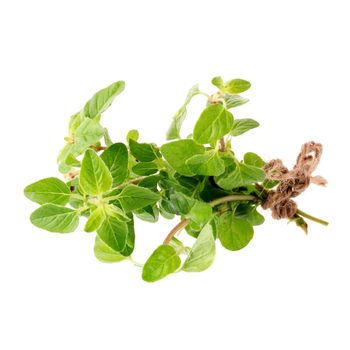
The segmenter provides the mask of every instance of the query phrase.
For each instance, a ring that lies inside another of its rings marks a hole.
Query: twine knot
[[[292,170],[288,170],[280,159],[274,159],[267,163],[264,167],[267,179],[280,181],[276,189],[268,191],[266,200],[261,204],[264,209],[271,209],[273,218],[277,219],[286,218],[293,218],[297,212],[297,203],[291,199],[299,195],[312,183],[324,186],[328,183],[322,176],[311,176],[312,173],[316,168],[319,163],[322,153],[322,144],[311,141],[303,145]]]

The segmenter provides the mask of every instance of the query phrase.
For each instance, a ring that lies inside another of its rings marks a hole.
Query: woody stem
[[[213,207],[220,204],[232,201],[238,201],[238,200],[242,201],[246,200],[251,201],[255,201],[258,199],[254,196],[250,195],[229,195],[217,199],[212,201],[208,203],[211,207]],[[190,221],[188,218],[185,218],[176,225],[169,233],[166,237],[163,242],[163,244],[168,244],[175,235],[176,233],[180,231],[188,225]]]

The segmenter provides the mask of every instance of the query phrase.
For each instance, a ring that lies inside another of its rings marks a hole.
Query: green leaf
[[[135,240],[134,221],[133,216],[130,212],[128,215],[130,220],[126,223],[128,232],[127,233],[126,244],[124,248],[121,252],[122,255],[126,256],[130,256],[132,253],[134,249],[135,244]]]
[[[143,268],[142,275],[143,280],[147,282],[154,282],[159,280],[165,277],[169,274],[175,272],[179,267],[181,263],[181,260],[172,246],[168,245],[161,245],[156,249],[148,259],[145,264]]]
[[[173,213],[177,215],[181,215],[181,216],[185,215],[189,213],[193,205],[195,200],[190,197],[187,196],[180,192],[176,192],[170,195],[170,204],[168,201],[168,209]]]
[[[168,209],[169,209],[166,203],[165,202],[165,205],[163,201],[161,201],[159,207],[159,211],[162,216],[166,219],[170,220],[174,218],[175,216],[175,214],[170,210],[169,212]]]
[[[216,150],[211,150],[202,154],[196,155],[188,159],[185,163],[188,165],[192,172],[198,175],[214,176],[218,176],[225,171],[225,165],[223,160],[221,159]]]
[[[112,216],[107,216],[100,227],[97,231],[98,235],[105,244],[115,251],[119,252],[124,256],[123,252],[126,247],[127,243],[128,231],[128,227],[126,223],[119,221],[116,217]]]
[[[179,138],[181,138],[180,133],[181,128],[182,124],[186,117],[187,113],[187,106],[190,102],[192,98],[200,93],[200,91],[198,85],[194,85],[189,91],[187,95],[186,99],[184,103],[181,107],[176,113],[173,117],[173,120],[171,125],[168,130],[167,135],[167,140],[171,140]]]
[[[138,130],[134,129],[130,130],[127,134],[126,139],[129,145],[129,141],[131,140],[138,141],[139,137],[139,133]]]
[[[54,204],[45,204],[34,211],[31,215],[30,219],[33,225],[51,232],[68,233],[73,232],[77,227],[79,223],[79,219],[78,212],[75,210]]]
[[[167,161],[174,170],[183,175],[187,176],[191,176],[195,175],[186,163],[187,160],[195,155],[205,153],[205,148],[201,145],[197,144],[195,141],[188,139],[173,141],[169,143],[163,145],[160,150],[162,154]]]
[[[232,251],[241,249],[247,245],[253,237],[254,231],[252,225],[247,221],[243,219],[236,218],[233,212],[226,212],[220,216],[217,223],[217,227],[218,235],[222,245],[227,249]]]
[[[233,136],[238,136],[250,130],[250,129],[257,128],[260,124],[256,121],[252,119],[248,118],[244,118],[246,119],[238,119],[234,120],[233,126],[231,132],[229,133]]]
[[[243,159],[245,164],[261,168],[266,164],[264,160],[256,154],[252,152],[247,152],[244,156],[244,158]]]
[[[50,177],[38,181],[27,186],[24,190],[24,194],[26,197],[34,202],[41,204],[51,203],[59,205],[66,205],[69,201],[71,194],[70,190],[66,184],[62,181],[54,177]]]
[[[200,191],[202,184],[202,179],[199,177],[189,177],[177,174],[175,174],[175,177],[178,183],[186,188],[187,188],[191,195],[193,194],[193,192],[197,190]]]
[[[236,94],[241,93],[249,89],[251,86],[250,82],[247,81],[242,79],[234,79],[226,82],[222,90],[225,92],[232,94]]]
[[[201,144],[208,144],[213,143],[220,139],[223,136],[229,133],[232,128],[233,122],[233,117],[231,113],[225,108],[223,104],[219,103],[217,104],[208,106],[202,113],[199,118],[194,128],[193,136],[194,140]]]
[[[134,139],[129,139],[129,145],[131,154],[138,160],[142,162],[149,162],[155,160],[157,157],[157,151],[153,145],[146,143],[139,143],[133,140]]]
[[[263,224],[265,220],[263,216],[259,213],[254,205],[243,203],[239,203],[234,212],[236,217],[247,221],[253,226],[255,226]]]
[[[157,206],[156,205],[150,206],[152,205],[147,206],[147,207],[140,209],[134,211],[135,215],[140,219],[147,222],[151,222],[153,223],[158,221],[159,217],[159,210]]]
[[[108,216],[113,216],[119,220],[119,221],[123,221],[126,222],[130,221],[130,217],[120,208],[117,206],[113,204],[107,204],[109,205],[105,205],[104,208],[105,211]]]
[[[138,183],[138,186],[147,188],[155,192],[158,192],[157,186],[159,181],[162,178],[158,175],[154,175],[152,176],[148,176],[142,180]]]
[[[132,170],[133,172],[138,175],[150,175],[154,174],[158,171],[158,167],[156,163],[154,162],[141,162],[137,164],[132,168]]]
[[[67,182],[66,185],[69,187],[72,194],[79,195],[80,197],[71,196],[69,203],[70,206],[76,209],[80,208],[84,206],[84,198],[82,193],[80,190],[79,181],[79,177],[75,177],[75,178]]]
[[[133,185],[127,185],[122,191],[119,195],[118,199],[123,209],[127,212],[143,208],[149,205],[152,205],[159,201],[161,197],[160,195],[146,188]]]
[[[101,240],[98,235],[96,235],[94,249],[94,253],[97,259],[101,261],[106,263],[110,263],[119,262],[124,260],[128,258],[124,256],[117,252],[112,249]]]
[[[79,112],[70,117],[69,128],[69,132],[70,136],[74,136],[75,133],[77,129],[82,122],[83,120],[83,115]]]
[[[194,200],[193,206],[189,212],[188,217],[193,221],[199,225],[201,225],[205,224],[209,221],[212,216],[212,207],[208,204],[204,202],[200,201]]]
[[[88,148],[92,145],[96,144],[104,135],[104,128],[95,120],[85,118],[85,120],[81,123],[77,129],[75,134],[74,143],[72,147],[71,152],[75,157],[81,154]]]
[[[224,87],[224,83],[223,79],[219,76],[215,77],[214,77],[211,82],[212,84],[220,89]]]
[[[182,270],[188,272],[200,272],[206,270],[213,263],[215,256],[216,251],[215,244],[215,240],[213,234],[212,226],[208,222],[201,231],[189,254],[182,267]]]
[[[238,163],[231,165],[228,169],[228,171],[221,175],[215,178],[215,182],[222,188],[226,190],[232,190],[233,188],[237,188],[242,186],[246,186],[258,182],[262,182],[265,178],[265,172],[261,169],[257,167],[236,162]]]
[[[125,86],[124,81],[118,81],[103,89],[94,94],[92,98],[85,104],[84,109],[84,115],[87,117],[92,119],[104,112],[111,104],[117,95],[118,95],[124,90]]]
[[[66,163],[67,158],[70,156],[74,145],[70,143],[67,143],[60,151],[58,156],[57,159],[58,168],[61,173],[65,174],[69,172],[70,171],[72,167]]]
[[[113,143],[107,129],[105,127],[104,129],[104,138],[105,144],[109,147],[113,145]]]
[[[308,225],[304,218],[299,215],[295,215],[292,219],[291,218],[289,222],[293,222],[295,223],[297,227],[299,227],[303,230],[305,234],[308,234]]]
[[[239,95],[223,94],[223,96],[226,106],[227,109],[229,109],[240,106],[248,102],[250,100]]]
[[[83,159],[82,164],[80,175],[80,186],[83,191],[88,194],[94,196],[105,193],[111,188],[112,182],[112,176],[107,167],[101,158],[95,152],[91,150],[87,150]]]
[[[122,143],[115,143],[107,148],[101,155],[101,158],[107,166],[112,176],[113,180],[113,187],[122,184],[128,176],[128,151],[126,146]]]
[[[175,192],[180,192],[190,196],[193,192],[193,190],[188,188],[188,187],[181,185],[178,181],[174,180],[165,179],[161,179],[159,182],[159,187],[165,191],[167,195],[171,194]]]
[[[105,212],[103,207],[97,207],[96,209],[92,211],[85,225],[85,226],[84,230],[87,232],[92,232],[98,230],[101,226],[106,217]]]

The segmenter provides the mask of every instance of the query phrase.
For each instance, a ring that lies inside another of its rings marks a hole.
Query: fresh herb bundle
[[[247,103],[248,99],[239,95],[250,88],[250,82],[240,79],[235,79],[224,82],[221,77],[215,77],[212,82],[219,90],[212,95],[201,92],[197,84],[191,88],[184,103],[175,115],[167,134],[169,142],[159,147],[153,143],[139,142],[139,132],[133,129],[127,134],[126,143],[112,141],[107,131],[100,123],[101,115],[124,89],[124,81],[119,81],[96,93],[79,112],[71,116],[65,145],[58,156],[58,166],[66,181],[53,177],[43,179],[26,187],[24,191],[25,196],[41,206],[32,213],[30,219],[35,226],[51,232],[70,233],[78,227],[80,216],[86,217],[85,232],[96,232],[94,252],[97,258],[104,262],[116,262],[128,260],[139,266],[131,256],[135,244],[134,217],[150,222],[156,222],[160,215],[169,220],[180,215],[180,221],[169,233],[162,244],[157,247],[143,266],[142,277],[146,282],[155,282],[176,271],[199,272],[208,268],[214,260],[217,238],[226,250],[240,250],[249,243],[254,233],[253,226],[261,225],[265,218],[256,210],[260,204],[264,209],[271,209],[274,219],[286,218],[294,222],[307,233],[306,218],[327,226],[327,222],[300,211],[292,199],[306,189],[310,182],[325,186],[326,182],[320,175],[312,178],[311,174],[318,164],[322,151],[322,145],[311,142],[304,144],[294,167],[289,171],[278,158],[267,163],[255,153],[247,152],[241,161],[237,159],[231,146],[232,139],[260,125],[254,119],[235,119],[230,110]],[[206,105],[194,127],[193,134],[181,139],[180,130],[187,113],[187,106],[195,95],[203,95],[206,99]],[[191,248],[186,246],[174,236],[183,229],[196,240]]]

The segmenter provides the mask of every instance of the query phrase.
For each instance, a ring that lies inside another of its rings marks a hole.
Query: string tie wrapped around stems
[[[278,219],[287,218],[292,219],[296,214],[298,209],[296,202],[290,198],[294,198],[300,194],[312,183],[323,186],[327,185],[327,181],[321,176],[312,176],[313,171],[314,171],[319,163],[322,153],[322,144],[311,141],[302,146],[295,165],[292,170],[289,170],[280,159],[276,159],[269,161],[264,167],[267,179],[280,181],[276,189],[268,191],[266,200],[262,204],[263,209],[271,209],[273,218]]]

